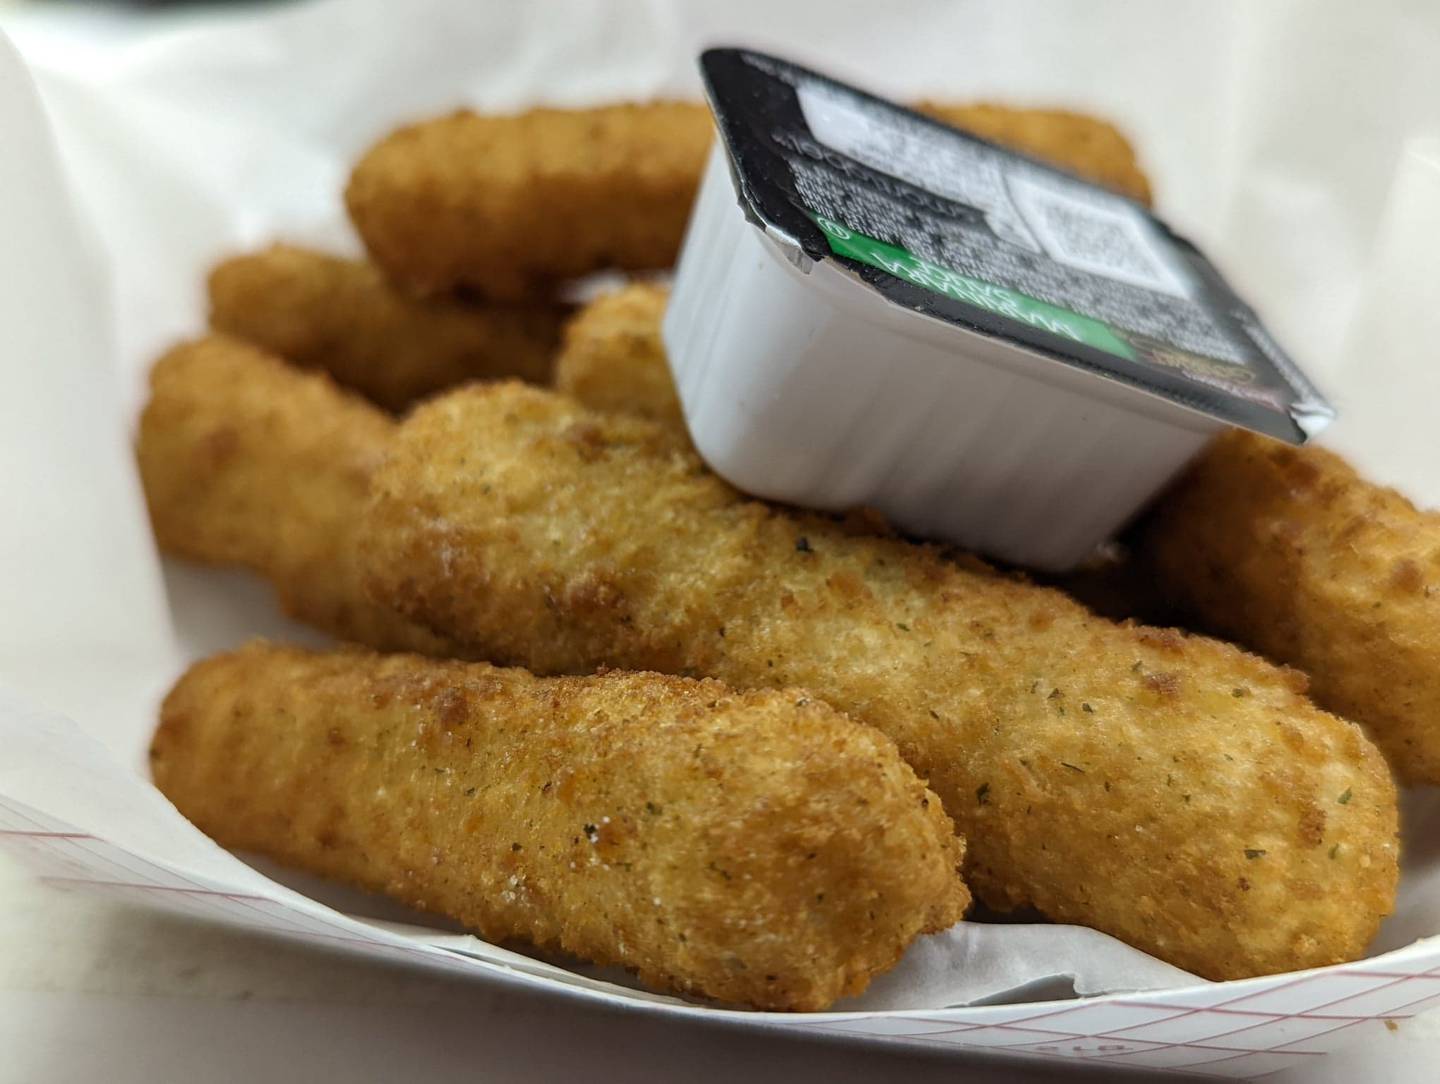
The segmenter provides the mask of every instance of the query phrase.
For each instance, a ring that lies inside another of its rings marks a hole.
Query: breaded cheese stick
[[[248,341],[302,367],[320,369],[390,412],[401,412],[422,397],[471,380],[513,377],[534,382],[547,381],[567,309],[549,302],[512,305],[467,304],[445,299],[420,300],[395,290],[373,265],[294,246],[278,245],[231,258],[217,265],[208,279],[211,328]]]
[[[541,108],[515,115],[485,116],[466,111],[402,128],[373,147],[355,167],[344,195],[349,213],[373,259],[395,280],[424,295],[464,288],[500,301],[548,296],[555,283],[609,267],[631,270],[661,269],[673,264],[712,136],[708,109],[699,103],[657,102],[577,110]]]
[[[1157,578],[1160,595],[1204,626],[1307,673],[1317,702],[1366,726],[1402,781],[1440,784],[1440,515],[1422,512],[1398,493],[1366,481],[1338,456],[1321,448],[1298,449],[1241,430],[1221,436],[1158,504],[1136,535],[1135,556]]]
[[[555,362],[554,387],[595,410],[631,414],[669,425],[684,433],[685,419],[669,367],[660,328],[670,289],[655,283],[634,283],[600,296],[583,307],[565,328],[563,342]]]
[[[385,453],[394,430],[392,421],[373,406],[335,387],[326,376],[300,372],[244,342],[216,335],[176,346],[155,363],[150,380],[150,398],[141,418],[137,451],[141,476],[157,541],[164,552],[197,560],[252,569],[273,583],[285,612],[336,636],[384,649],[443,652],[447,645],[364,595],[355,545],[371,473]]]
[[[916,109],[948,124],[1060,166],[1084,178],[1149,205],[1152,199],[1149,181],[1139,165],[1133,145],[1114,125],[1095,117],[1067,110],[1017,108],[991,103],[958,104],[929,101],[918,103]]]
[[[523,671],[358,651],[319,653],[258,644],[193,666],[166,699],[150,754],[155,783],[189,819],[219,842],[388,894],[410,905],[454,917],[493,942],[519,938],[596,962],[626,966],[651,985],[764,1009],[817,1010],[864,989],[873,975],[894,965],[913,938],[959,921],[969,898],[957,871],[964,850],[948,817],[887,738],[795,690],[734,693],[718,682],[616,672],[596,677],[539,679]]]
[[[556,393],[509,383],[460,390],[423,405],[401,426],[391,456],[375,476],[364,558],[375,595],[419,622],[493,658],[550,673],[610,665],[717,677],[737,687],[801,686],[888,735],[940,796],[968,842],[967,881],[980,899],[1002,910],[1031,904],[1053,919],[1093,926],[1202,976],[1229,979],[1356,958],[1393,905],[1397,879],[1395,790],[1383,760],[1356,726],[1314,708],[1301,694],[1301,679],[1224,643],[1098,619],[1061,594],[900,541],[854,536],[830,521],[748,501],[713,475],[664,426],[590,411]]]
[[[356,165],[345,194],[350,215],[374,261],[393,279],[422,294],[469,290],[500,301],[549,296],[556,283],[605,268],[639,271],[668,268],[675,262],[712,135],[709,109],[698,103],[654,102],[583,109],[540,108],[514,115],[490,116],[464,111],[404,127],[381,140]],[[1128,141],[1109,123],[1073,112],[925,102],[920,108],[934,117],[1055,163],[1147,203],[1150,190]]]

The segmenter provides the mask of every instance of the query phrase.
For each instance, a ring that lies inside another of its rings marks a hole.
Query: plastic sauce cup
[[[737,487],[763,498],[826,510],[874,507],[906,533],[951,541],[1019,565],[1061,571],[1087,559],[1222,428],[1236,424],[1299,445],[1327,425],[1334,413],[1202,254],[1129,199],[793,64],[747,50],[713,49],[700,62],[720,132],[690,224],[664,325],[666,347],[692,438],[706,463]]]

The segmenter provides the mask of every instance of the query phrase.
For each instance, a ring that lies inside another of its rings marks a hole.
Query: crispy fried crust
[[[155,782],[186,816],[225,846],[251,850],[454,917],[492,941],[520,938],[602,963],[625,965],[656,986],[766,1009],[817,1010],[863,989],[874,974],[891,967],[914,937],[958,922],[969,899],[957,872],[964,850],[949,820],[888,739],[794,690],[735,694],[720,684],[641,673],[543,680],[522,671],[365,652],[316,653],[255,644],[194,666],[165,701],[150,755]]]
[[[555,362],[554,387],[596,410],[632,414],[684,430],[684,417],[669,367],[660,326],[670,291],[660,284],[636,283],[601,296],[582,308],[565,329],[563,344]]]
[[[443,652],[445,643],[365,597],[354,547],[371,473],[382,458],[395,428],[375,407],[335,387],[326,376],[300,372],[247,344],[221,336],[213,336],[174,347],[157,362],[151,374],[151,397],[141,417],[137,456],[157,543],[165,552],[205,562],[247,567],[271,580],[287,613],[334,635],[385,649]]]
[[[401,428],[391,457],[375,478],[365,558],[376,595],[417,620],[493,657],[544,672],[574,672],[604,664],[719,677],[738,687],[801,685],[889,735],[939,795],[969,842],[967,880],[980,898],[1001,909],[1033,904],[1053,919],[1090,925],[1209,978],[1234,978],[1358,957],[1393,902],[1397,879],[1395,790],[1382,759],[1355,726],[1315,709],[1302,695],[1299,678],[1227,645],[1171,631],[1119,625],[1095,617],[1064,596],[903,542],[852,535],[832,524],[744,499],[709,472],[660,425],[588,411],[557,394],[512,383],[458,391],[421,407]]]
[[[609,267],[631,270],[663,269],[674,264],[711,138],[711,120],[706,106],[672,101],[571,110],[543,108],[509,116],[485,116],[466,111],[404,127],[383,139],[363,157],[353,172],[345,195],[351,218],[376,263],[397,281],[425,295],[465,288],[502,301],[548,296],[558,282]],[[932,116],[1062,166],[1148,203],[1149,186],[1126,139],[1107,122],[1067,111],[1015,109],[995,105],[923,103],[921,108]]]
[[[1149,205],[1153,197],[1148,180],[1139,166],[1133,146],[1123,134],[1110,123],[1088,115],[1065,110],[1023,109],[988,103],[956,104],[923,101],[915,107],[921,112],[992,141],[1051,162],[1082,177]]]
[[[1316,701],[1365,725],[1401,779],[1414,783],[1440,783],[1440,515],[1420,512],[1400,494],[1365,481],[1337,455],[1318,448],[1299,449],[1236,430],[1217,440],[1158,506],[1137,534],[1136,556],[1154,573],[1162,593],[1199,623],[1307,672]]]
[[[576,110],[542,108],[511,116],[482,116],[467,111],[403,128],[382,140],[356,165],[345,194],[348,210],[373,259],[393,278],[424,294],[466,288],[500,300],[547,296],[554,283],[608,267],[635,270],[667,268],[674,260],[712,136],[708,110],[701,104],[658,102]]]
[[[447,300],[417,300],[398,291],[370,264],[287,245],[276,245],[264,250],[234,257],[219,264],[209,277],[210,322],[213,329],[251,342],[300,366],[324,370],[341,383],[390,411],[401,412],[419,398],[470,380],[514,377],[534,382],[548,381],[566,310],[558,304],[538,303],[514,305],[464,304]]]

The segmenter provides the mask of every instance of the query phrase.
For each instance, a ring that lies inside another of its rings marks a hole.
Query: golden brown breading
[[[1365,725],[1403,781],[1440,784],[1440,515],[1420,512],[1399,493],[1365,481],[1338,456],[1320,448],[1297,449],[1247,432],[1233,431],[1219,438],[1160,503],[1136,535],[1136,555],[1156,577],[1161,594],[1203,625],[1308,673],[1316,702]]]
[[[1397,879],[1395,790],[1382,759],[1356,727],[1311,706],[1297,677],[1223,643],[1098,619],[1058,592],[941,558],[933,548],[851,534],[820,517],[799,515],[745,499],[713,475],[661,425],[589,411],[555,393],[508,382],[458,391],[425,404],[401,426],[390,458],[376,475],[364,557],[377,595],[418,621],[494,658],[551,673],[607,665],[718,677],[739,688],[799,685],[888,734],[938,794],[968,841],[967,881],[980,898],[999,909],[1033,905],[1055,920],[1090,925],[1206,977],[1229,979],[1356,958],[1393,905]]]
[[[992,141],[1046,160],[1089,180],[1149,205],[1153,199],[1148,180],[1138,164],[1133,146],[1114,125],[1092,116],[1066,110],[1025,109],[987,103],[957,104],[924,101],[915,107],[921,112]]]
[[[541,303],[514,305],[466,304],[440,299],[419,301],[395,290],[371,264],[286,245],[230,258],[214,268],[209,278],[210,324],[215,330],[242,338],[297,365],[324,370],[341,383],[388,410],[400,412],[427,395],[471,380],[515,377],[536,383],[548,380],[566,309],[558,304]]]
[[[959,921],[969,898],[957,871],[964,850],[941,806],[885,737],[797,691],[733,693],[718,682],[618,672],[587,678],[539,679],[523,671],[358,651],[321,653],[256,644],[193,666],[166,700],[150,754],[155,783],[194,824],[220,842],[390,894],[408,904],[454,917],[492,941],[520,938],[602,963],[627,966],[653,985],[767,1009],[817,1010],[864,989],[873,975],[892,966],[915,936]]]
[[[669,295],[668,287],[651,283],[635,283],[599,297],[581,309],[565,329],[563,344],[555,362],[554,385],[559,391],[572,396],[592,409],[632,414],[683,429],[686,423],[669,367],[661,332],[661,323]]]
[[[151,397],[141,417],[137,456],[157,543],[165,552],[202,561],[251,568],[272,582],[287,613],[334,635],[384,649],[443,651],[444,643],[365,596],[354,549],[371,473],[384,455],[394,429],[392,421],[368,403],[335,387],[326,376],[300,372],[247,344],[221,336],[211,336],[173,348],[156,363],[151,375]]]
[[[712,124],[708,109],[699,103],[654,102],[583,109],[535,109],[517,115],[487,116],[466,111],[404,127],[378,142],[355,167],[345,196],[351,217],[373,258],[391,278],[424,295],[467,288],[500,301],[549,296],[556,283],[605,268],[651,271],[674,264],[711,140]],[[934,117],[1039,157],[1148,203],[1151,193],[1131,146],[1112,125],[1092,117],[1060,110],[1015,109],[989,104],[922,103],[920,108]]]
[[[709,111],[699,103],[658,102],[576,110],[542,108],[511,116],[484,116],[466,111],[402,128],[379,142],[356,165],[345,194],[348,210],[373,259],[395,280],[424,294],[467,288],[501,301],[548,295],[555,283],[607,267],[635,270],[666,268],[674,262],[711,139]]]

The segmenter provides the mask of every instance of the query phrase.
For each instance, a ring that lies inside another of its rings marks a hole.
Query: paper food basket
[[[348,164],[367,143],[399,120],[469,103],[491,108],[697,93],[691,63],[699,45],[727,38],[798,50],[892,93],[1069,104],[1115,118],[1134,134],[1169,215],[1205,242],[1356,422],[1341,424],[1335,438],[1372,473],[1433,501],[1440,491],[1422,465],[1434,444],[1421,427],[1440,379],[1412,361],[1440,335],[1432,293],[1440,278],[1440,143],[1426,136],[1421,102],[1438,100],[1440,76],[1404,34],[1358,55],[1347,45],[1377,17],[1341,7],[1178,5],[1153,14],[1120,4],[1034,6],[923,5],[876,28],[874,5],[734,3],[722,19],[699,6],[595,3],[471,6],[426,0],[398,15],[381,0],[326,1],[184,21],[160,33],[74,42],[16,20],[17,51],[0,38],[0,564],[0,843],[57,888],[95,892],[387,959],[658,1014],[937,1051],[1249,1078],[1315,1060],[1367,1022],[1408,1017],[1440,1000],[1440,803],[1433,792],[1406,795],[1406,858],[1400,901],[1367,960],[1228,984],[1200,982],[1096,932],[1069,927],[968,924],[916,946],[896,972],[844,1011],[792,1015],[724,1010],[634,989],[615,976],[561,967],[445,930],[336,909],[221,850],[193,829],[144,778],[143,755],[159,697],[189,659],[258,634],[305,635],[279,621],[262,585],[239,575],[161,566],[150,538],[128,445],[147,361],[161,345],[201,328],[203,269],[222,253],[276,236],[352,249],[337,199]],[[1324,170],[1322,122],[1297,126],[1294,104],[1336,102],[1339,87],[1376,87],[1369,109],[1386,122],[1356,127],[1359,159]],[[1098,77],[1093,55],[1120,51],[1134,62]],[[1186,18],[1207,31],[1175,39]]]

